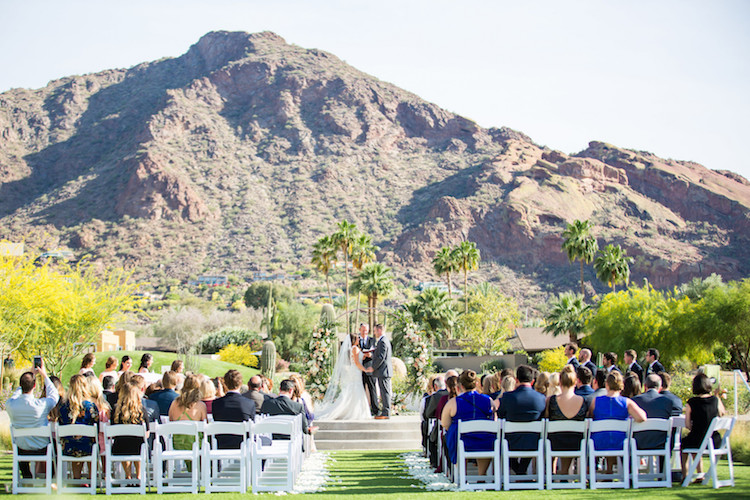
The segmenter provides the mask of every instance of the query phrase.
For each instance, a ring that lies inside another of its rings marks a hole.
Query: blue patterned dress
[[[59,424],[65,425],[72,424],[97,425],[99,421],[99,414],[98,409],[95,404],[85,399],[81,412],[76,417],[70,415],[70,406],[68,401],[63,402],[59,410]],[[63,455],[78,457],[91,455],[94,438],[82,437],[68,437],[60,439],[63,447]]]

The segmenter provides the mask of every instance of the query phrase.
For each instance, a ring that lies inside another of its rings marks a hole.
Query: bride
[[[363,385],[361,372],[373,370],[369,368],[365,369],[362,363],[363,355],[359,345],[359,337],[352,334],[346,337],[340,349],[338,358],[328,387],[323,401],[318,407],[316,418],[323,420],[367,420],[372,419],[370,409]]]

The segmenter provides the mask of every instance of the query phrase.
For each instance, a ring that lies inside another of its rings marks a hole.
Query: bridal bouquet
[[[337,348],[337,340],[336,335],[331,329],[325,328],[319,328],[314,331],[309,345],[310,359],[307,363],[309,384],[308,389],[312,396],[317,399],[322,398],[326,391],[329,381],[331,373],[331,366],[330,359],[332,351]]]

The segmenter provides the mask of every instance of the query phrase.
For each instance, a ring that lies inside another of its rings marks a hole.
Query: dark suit
[[[146,421],[149,422],[158,422],[161,415],[159,407],[157,403],[149,399],[144,396],[142,400],[143,407],[145,411]]]
[[[425,422],[429,422],[430,417],[440,419],[441,416],[436,414],[437,407],[442,397],[448,394],[447,389],[441,389],[432,394],[427,400],[425,404],[425,408],[422,416]],[[435,461],[434,466],[437,466],[437,430],[433,428],[433,432],[428,435],[427,444],[430,449],[430,458]]]
[[[644,371],[642,367],[635,361],[634,361],[631,366],[627,368],[625,375],[632,373],[636,375],[641,383],[643,384],[645,380],[644,375]]]
[[[571,357],[566,364],[571,364],[576,370],[580,365],[580,364],[577,358],[574,356],[575,357]]]
[[[614,365],[611,370],[606,369],[608,368],[604,368],[605,372],[607,375],[608,376],[611,371],[616,371],[622,374],[622,371],[616,366],[618,365]],[[606,376],[605,379],[606,381]]]
[[[373,372],[372,375],[376,379],[380,393],[380,402],[381,402],[379,415],[388,417],[390,416],[391,398],[392,355],[392,350],[391,343],[385,335],[382,335],[377,341],[372,363]]]
[[[647,376],[651,374],[658,374],[664,372],[665,370],[662,364],[657,360],[652,364],[654,365],[650,365],[646,368],[645,375],[646,376]]]
[[[255,420],[256,410],[256,406],[254,401],[236,392],[228,392],[226,395],[213,401],[212,410],[214,421],[231,422],[245,422],[249,420]],[[217,435],[217,446],[221,449],[236,449],[240,447],[242,440],[240,436],[226,435]]]
[[[679,397],[672,393],[668,390],[663,390],[660,394],[665,397],[666,397],[672,401],[672,416],[681,416],[683,411],[683,405],[682,401]]]
[[[587,361],[587,362],[582,365],[587,368],[591,371],[592,375],[592,379],[595,378],[598,369],[596,365],[590,360]]]
[[[594,390],[590,385],[586,384],[579,387],[574,390],[574,393],[579,396],[583,397],[586,403],[589,408],[594,398]]]
[[[546,397],[528,386],[522,385],[513,391],[504,393],[499,400],[500,404],[497,411],[498,417],[513,422],[528,422],[537,421],[541,419],[546,407]],[[538,433],[515,433],[507,436],[508,445],[511,450],[533,450],[537,448],[539,437]],[[511,468],[518,474],[523,473],[527,469],[531,459],[520,459],[511,461]]]
[[[376,382],[371,373],[363,372],[362,377],[363,384],[368,391],[370,402],[371,413],[373,416],[377,415],[378,409],[376,386]],[[360,342],[359,348],[364,352],[374,349],[375,345],[375,339],[369,335],[363,339],[360,334],[359,338]],[[372,366],[372,352],[370,357],[363,357],[362,365],[366,369]]]
[[[164,389],[157,391],[153,392],[148,398],[155,402],[159,405],[160,414],[165,416],[169,414],[169,409],[172,403],[178,396],[177,392],[172,389]]]
[[[654,389],[651,389],[642,394],[631,399],[646,412],[648,418],[664,419],[668,419],[672,416],[673,406],[672,401]],[[668,434],[656,431],[635,432],[636,443],[640,449],[653,449],[662,448],[666,441]]]
[[[307,434],[309,431],[309,424],[306,417],[303,404],[298,402],[292,401],[287,395],[281,395],[276,398],[270,398],[265,400],[261,408],[261,413],[271,415],[294,415],[301,414],[303,423],[303,432]]]

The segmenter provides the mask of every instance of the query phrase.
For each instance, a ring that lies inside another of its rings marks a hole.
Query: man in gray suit
[[[379,414],[374,418],[379,419],[389,419],[390,415],[391,393],[392,359],[392,351],[390,342],[386,336],[382,324],[375,325],[374,331],[376,339],[376,346],[372,362],[373,376],[376,380],[380,391],[380,404]]]

